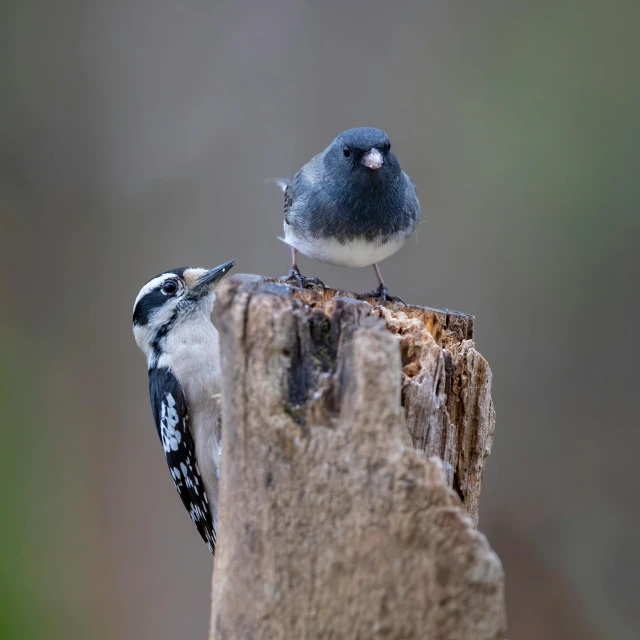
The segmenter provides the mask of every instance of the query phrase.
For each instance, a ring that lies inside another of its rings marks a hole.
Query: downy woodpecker
[[[219,398],[220,388],[220,366],[219,335],[211,321],[216,285],[236,261],[229,261],[210,270],[195,268],[178,268],[156,276],[143,286],[135,301],[133,311],[133,331],[135,340],[147,359],[151,406],[156,426],[173,480],[184,505],[212,554],[216,549],[218,481],[220,471],[221,435]]]

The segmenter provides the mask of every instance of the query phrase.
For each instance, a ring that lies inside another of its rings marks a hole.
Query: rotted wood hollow
[[[493,439],[494,415],[490,394],[491,372],[472,342],[473,318],[464,314],[358,301],[343,292],[298,290],[255,276],[234,276],[221,285],[216,306],[223,361],[223,459],[220,498],[220,529],[213,584],[211,639],[297,639],[301,638],[483,640],[505,638],[503,573],[500,562],[476,527],[483,467]]]

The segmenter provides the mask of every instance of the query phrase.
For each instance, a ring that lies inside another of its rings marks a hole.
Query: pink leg
[[[293,281],[298,288],[310,288],[315,285],[325,288],[325,286],[323,282],[317,278],[313,277],[305,277],[301,275],[297,263],[297,258],[298,252],[296,248],[291,247],[291,257],[292,265],[287,276],[280,279],[286,283]]]
[[[364,294],[357,294],[360,299],[372,298],[377,299],[383,304],[388,301],[390,302],[406,304],[402,299],[396,296],[389,296],[387,287],[384,282],[378,265],[374,262],[373,266],[379,285],[376,289]]]

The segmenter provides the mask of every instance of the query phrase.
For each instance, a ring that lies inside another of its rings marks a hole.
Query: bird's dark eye
[[[346,146],[344,146],[343,149],[343,153],[344,157],[348,158],[351,154],[351,150]]]
[[[178,286],[175,280],[171,279],[164,282],[161,288],[162,292],[167,295],[171,295],[177,292]]]

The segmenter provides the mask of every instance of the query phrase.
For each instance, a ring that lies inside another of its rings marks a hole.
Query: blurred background
[[[177,497],[155,433],[148,401],[146,366],[131,336],[131,306],[140,286],[159,271],[187,264],[210,267],[234,257],[240,271],[282,276],[289,267],[289,253],[280,241],[283,195],[264,178],[290,175],[347,127],[366,125],[385,129],[404,168],[416,182],[423,212],[418,237],[381,265],[390,289],[410,302],[476,314],[476,344],[493,368],[498,431],[486,472],[480,526],[505,564],[510,640],[625,639],[640,638],[640,508],[638,395],[640,242],[640,4],[636,1],[508,1],[336,2],[168,0],[4,0],[0,10],[0,248],[2,314],[0,318],[0,637],[140,639],[206,638],[212,561]],[[347,290],[368,290],[376,283],[371,269],[342,269],[300,259],[301,271]]]

